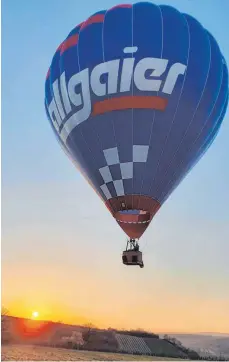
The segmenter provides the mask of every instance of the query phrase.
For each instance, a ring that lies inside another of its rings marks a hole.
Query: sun
[[[39,316],[39,312],[37,311],[33,311],[32,314],[32,319],[37,319]]]

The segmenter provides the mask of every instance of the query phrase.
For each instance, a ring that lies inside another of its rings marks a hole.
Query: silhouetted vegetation
[[[8,315],[8,310],[6,308],[2,307],[1,312],[1,344],[5,344],[10,343],[10,329]]]
[[[159,335],[155,334],[151,332],[145,331],[141,329],[136,329],[138,330],[118,330],[116,331],[117,333],[122,334],[133,336],[145,338],[147,337],[150,338],[155,338],[159,339]]]
[[[83,341],[84,339],[85,344],[89,343],[90,340],[92,335],[96,333],[95,332],[97,328],[91,323],[87,323],[89,324],[83,325],[84,329],[82,333]]]

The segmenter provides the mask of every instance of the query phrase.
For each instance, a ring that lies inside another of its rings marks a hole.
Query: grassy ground
[[[159,361],[157,360],[166,361],[177,361],[182,359],[162,358],[158,357],[142,356],[131,355],[114,353],[96,352],[82,351],[78,351],[66,349],[46,347],[34,346],[9,345],[7,346],[2,346],[2,352],[1,361],[11,361],[15,360],[20,361],[43,361],[47,360],[52,361],[93,361],[91,360],[100,361]]]

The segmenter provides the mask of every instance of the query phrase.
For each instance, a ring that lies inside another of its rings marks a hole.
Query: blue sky
[[[114,0],[47,0],[2,0],[2,236],[2,252],[3,302],[9,306],[13,313],[26,313],[26,308],[41,308],[45,316],[54,318],[50,311],[54,308],[61,314],[66,307],[72,315],[89,318],[102,325],[108,323],[119,326],[148,328],[154,330],[176,331],[229,332],[226,322],[229,318],[229,262],[229,211],[229,164],[227,158],[229,151],[228,135],[229,129],[229,114],[228,111],[218,137],[208,152],[163,206],[142,239],[146,267],[142,270],[122,267],[120,257],[126,238],[98,197],[74,167],[57,143],[46,118],[44,107],[44,84],[46,74],[55,50],[72,28],[95,12],[119,4]],[[196,17],[216,38],[229,65],[229,3],[225,0],[160,0],[153,3],[171,5]],[[130,320],[124,313],[130,303],[140,309],[137,317]],[[64,285],[65,294],[60,292],[60,280]],[[93,305],[88,302],[91,298],[95,301]],[[120,315],[117,324],[115,315]],[[140,292],[141,300],[137,300]],[[16,304],[24,307],[16,308]]]

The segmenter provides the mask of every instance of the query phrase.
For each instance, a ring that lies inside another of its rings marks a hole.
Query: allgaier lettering
[[[122,60],[117,59],[101,63],[95,66],[90,73],[88,68],[81,70],[79,73],[75,74],[66,82],[65,72],[52,84],[53,92],[53,99],[47,107],[49,114],[53,124],[63,141],[66,142],[67,137],[76,126],[89,118],[92,112],[92,107],[91,94],[93,93],[99,97],[111,96],[120,93],[120,96],[126,92],[130,91],[133,83],[139,91],[160,92],[170,95],[173,91],[179,76],[184,74],[187,66],[181,63],[175,63],[170,66],[167,76],[163,84],[160,78],[167,69],[169,60],[165,59],[148,57],[140,60],[136,63],[134,56]],[[102,75],[107,75],[106,80],[106,84],[102,82]],[[130,50],[133,49],[129,47],[124,49],[124,53],[127,53],[126,49]]]

